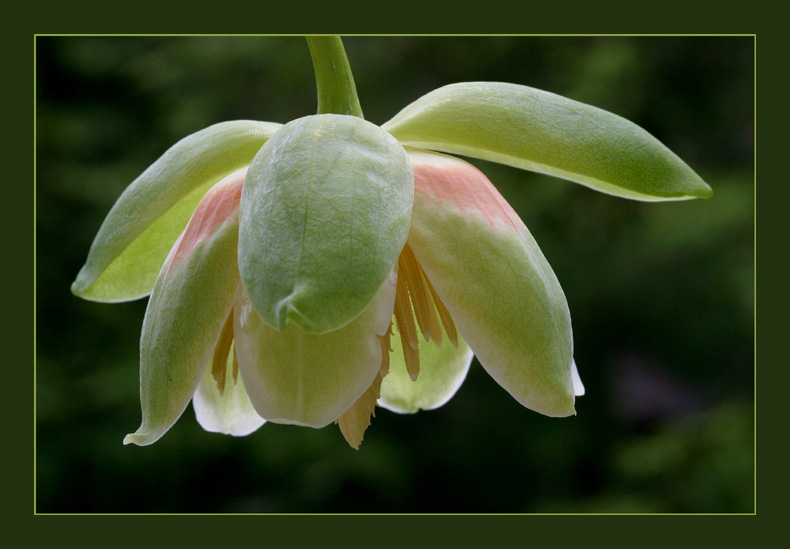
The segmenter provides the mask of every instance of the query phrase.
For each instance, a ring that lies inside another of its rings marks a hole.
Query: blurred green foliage
[[[452,401],[439,410],[402,417],[380,409],[359,452],[350,449],[334,427],[317,430],[268,424],[246,439],[202,432],[190,408],[164,438],[149,448],[123,447],[120,440],[139,425],[138,340],[146,301],[110,305],[81,301],[68,292],[100,223],[126,185],[177,140],[215,122],[242,118],[283,122],[316,112],[311,60],[304,40],[297,37],[39,37],[36,42],[37,111],[36,248],[36,507],[39,512],[628,512],[745,513],[754,512],[754,42],[748,37],[349,37],[345,41],[366,119],[381,124],[425,92],[451,82],[481,80],[513,82],[552,91],[618,113],[647,129],[687,161],[716,191],[711,200],[652,204],[616,199],[564,181],[476,161],[525,220],[566,290],[574,324],[576,359],[587,390],[573,419],[550,419],[521,408],[474,363],[466,383]]]

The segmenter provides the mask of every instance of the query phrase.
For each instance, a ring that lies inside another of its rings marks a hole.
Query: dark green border
[[[625,529],[611,530],[613,525],[603,525],[596,527],[587,522],[583,525],[560,525],[557,520],[567,520],[563,517],[503,517],[497,520],[508,521],[503,530],[481,530],[479,525],[470,525],[471,521],[454,521],[453,525],[466,524],[486,537],[488,543],[509,540],[521,543],[540,542],[544,536],[556,543],[562,540],[562,545],[587,542],[593,537],[603,540],[620,539],[627,542],[650,539],[660,542],[672,540],[676,543],[693,540],[674,530],[676,526],[688,533],[702,533],[709,543],[715,543],[724,536],[737,543],[739,538],[754,541],[758,530],[765,532],[781,525],[775,521],[779,510],[786,505],[785,489],[786,479],[785,453],[777,446],[783,442],[787,431],[783,421],[784,389],[787,385],[780,380],[773,380],[774,370],[786,375],[787,353],[780,353],[775,343],[779,332],[787,323],[787,315],[780,308],[784,293],[780,290],[777,294],[777,299],[769,299],[760,316],[767,331],[758,339],[760,363],[766,365],[763,375],[769,381],[760,386],[761,396],[758,413],[760,421],[757,451],[760,472],[757,483],[758,504],[756,516],[686,517],[668,529],[666,524],[643,524],[643,520],[663,520],[658,518],[646,519],[638,516],[630,519]],[[783,202],[773,194],[778,190],[786,188],[785,176],[773,168],[773,159],[788,153],[773,150],[784,145],[787,141],[786,132],[780,127],[783,109],[779,108],[776,115],[763,118],[763,128],[768,128],[763,133],[763,165],[759,171],[763,176],[764,184],[759,188],[768,199],[760,201],[760,220],[755,233],[755,249],[757,234],[763,238],[760,248],[764,258],[785,257],[781,250],[786,249],[786,225],[777,221],[776,215]],[[72,525],[68,517],[58,517],[57,525],[29,524],[24,520],[17,524],[33,534],[34,539],[55,541],[55,536],[61,539],[64,534],[79,534],[83,540],[89,531],[92,537],[98,534],[98,539],[104,538],[103,534],[117,538],[118,534],[124,537],[149,536],[151,532],[130,530],[144,525],[123,525],[124,530],[119,531],[116,518],[91,520],[90,530],[85,529],[85,524]],[[776,60],[775,66],[772,57],[782,55],[785,44],[760,34],[760,51],[764,54],[760,64],[763,71],[759,92],[762,99],[763,112],[768,112],[779,94],[786,95],[786,89],[775,75],[784,73],[784,59]],[[290,543],[305,541],[305,531],[292,528],[296,525],[287,517],[260,517],[254,525],[244,524],[251,529],[241,539],[256,535],[265,539],[275,533],[270,528],[276,524],[275,530],[288,535]],[[51,520],[48,516],[33,516],[33,503],[30,490],[31,484],[26,475],[13,473],[7,476],[13,494],[19,486],[19,496],[10,500],[18,502],[14,507],[24,516],[36,521]],[[365,531],[367,524],[361,520],[354,520],[353,526],[346,518],[327,518],[332,520],[332,531],[336,527],[343,530],[342,539],[366,540],[377,543],[382,537],[386,539],[391,535],[389,530]],[[768,266],[761,270],[762,296],[771,296],[773,285],[779,282],[778,277],[786,278],[782,266]],[[22,143],[28,135],[35,140],[27,122],[21,130],[12,134],[17,137],[9,140],[6,160],[22,158]],[[8,423],[12,434],[13,444],[17,448],[17,435],[26,448],[32,448],[33,439],[25,424],[12,416],[12,421]],[[27,246],[17,241],[6,240],[11,246],[13,257],[27,258],[32,256],[35,276],[35,256],[27,251]],[[28,471],[29,463],[15,452],[10,455],[10,471]],[[6,391],[11,397],[6,401],[10,407],[18,404],[25,408],[30,405],[22,395],[25,391]],[[21,65],[25,63],[17,55],[11,64],[12,75],[20,74],[11,81],[23,82]],[[30,193],[25,184],[11,184],[14,193],[9,204],[26,203],[24,199],[17,200],[17,193]],[[6,89],[10,93],[9,104],[21,104],[22,87],[12,86]],[[23,208],[6,207],[13,221],[21,221]],[[15,120],[22,109],[9,109],[12,127],[23,124]],[[454,536],[444,526],[441,530],[444,543],[450,542]],[[13,300],[20,298],[24,291],[13,291],[9,310],[16,310]],[[27,180],[25,175],[12,173],[10,182]],[[11,324],[18,330],[29,318],[17,319]],[[27,274],[13,274],[24,278],[20,286],[28,289]],[[6,341],[15,341],[18,334],[13,330]],[[182,543],[192,537],[182,531]],[[424,537],[417,531],[412,531],[415,540]],[[8,363],[17,373],[21,369],[12,367],[18,362],[13,360]],[[379,528],[388,526],[378,521],[385,517],[371,519],[377,521]],[[324,518],[317,517],[308,520],[321,520],[322,525],[328,524]],[[227,532],[216,531],[220,535],[227,541]],[[467,542],[474,542],[474,538],[470,538],[463,534]],[[362,532],[349,528],[362,526]],[[17,280],[12,280],[13,287],[19,287]],[[258,520],[266,520],[266,524],[257,524]],[[35,313],[35,287],[32,283],[33,289]],[[35,253],[35,222],[33,240]],[[34,322],[34,312],[28,321]],[[27,386],[14,383],[13,387]],[[452,532],[461,533],[453,527]],[[584,517],[574,520],[589,520]],[[779,254],[771,253],[775,248]],[[755,289],[755,303],[758,296]],[[33,335],[35,352],[35,331]],[[443,521],[449,518],[435,518]],[[14,233],[6,232],[7,237]],[[201,528],[192,531],[198,533]],[[33,162],[35,172],[35,155]]]

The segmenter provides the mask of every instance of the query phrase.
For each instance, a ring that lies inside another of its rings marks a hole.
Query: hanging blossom
[[[123,442],[145,445],[155,442],[175,423],[192,400],[198,422],[207,430],[241,436],[253,432],[267,421],[320,428],[336,421],[350,446],[358,447],[377,405],[402,414],[439,407],[456,394],[475,354],[483,368],[523,406],[554,418],[575,414],[574,401],[584,390],[574,362],[570,313],[558,280],[525,225],[483,173],[469,163],[443,153],[455,153],[561,177],[613,195],[640,200],[676,200],[711,196],[711,190],[685,163],[644,130],[616,115],[543,91],[512,84],[483,82],[448,85],[421,97],[380,127],[363,120],[340,39],[323,38],[310,41],[319,90],[319,113],[284,124],[240,120],[213,125],[178,142],[126,189],[105,219],[71,291],[88,300],[115,302],[150,296],[140,339],[142,425]]]

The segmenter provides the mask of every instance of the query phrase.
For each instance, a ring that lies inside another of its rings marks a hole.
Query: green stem
[[[313,60],[318,96],[318,114],[331,113],[357,116],[363,118],[362,112],[352,74],[341,39],[337,36],[306,36]]]

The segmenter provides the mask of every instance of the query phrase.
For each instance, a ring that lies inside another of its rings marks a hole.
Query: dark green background
[[[36,41],[37,112],[36,253],[36,510],[51,512],[754,512],[754,273],[754,42],[752,37],[352,37],[345,40],[366,118],[379,125],[424,93],[447,83],[476,80],[507,81],[544,89],[615,112],[643,126],[687,161],[715,190],[711,200],[652,204],[613,198],[561,180],[477,161],[530,228],[565,289],[574,323],[576,359],[587,390],[573,419],[549,419],[522,408],[474,362],[467,381],[453,400],[438,410],[403,417],[380,409],[359,452],[348,447],[335,427],[318,430],[269,424],[245,439],[202,432],[190,408],[165,437],[149,448],[123,447],[120,440],[139,425],[138,340],[146,301],[112,305],[84,302],[68,292],[101,221],[127,184],[177,140],[214,122],[242,118],[284,122],[316,111],[311,60],[304,40],[296,37],[39,37]]]

